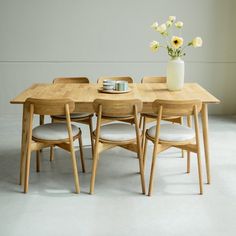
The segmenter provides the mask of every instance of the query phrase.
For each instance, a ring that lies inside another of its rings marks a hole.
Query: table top
[[[64,98],[70,98],[76,103],[75,112],[94,112],[93,105],[93,101],[98,98],[103,99],[119,100],[134,99],[140,99],[143,103],[143,108],[142,112],[152,112],[152,102],[157,99],[176,100],[185,100],[198,99],[205,103],[219,103],[220,101],[206,90],[196,83],[186,83],[181,91],[169,91],[165,83],[146,83],[142,84],[138,83],[130,84],[131,92],[123,94],[107,94],[99,92],[98,89],[101,85],[95,84],[72,84],[59,83],[55,84],[34,84],[30,87],[21,93],[11,101],[9,101],[13,104],[24,104],[25,100],[30,97],[39,98],[51,99]]]
[[[116,100],[129,99],[139,99],[146,103],[151,103],[156,99],[179,100],[183,100],[198,99],[205,103],[219,103],[220,101],[206,90],[196,83],[186,83],[181,91],[168,91],[165,83],[149,83],[141,84],[139,83],[129,84],[129,86],[132,90],[131,92],[123,94],[108,94],[102,93],[98,91],[99,85],[97,84],[57,84],[34,84],[30,87],[11,100],[10,103],[15,104],[23,104],[27,98],[31,97],[38,98],[56,99],[57,98],[70,98],[77,103],[83,103],[92,104],[94,100],[98,98],[103,99],[112,99]]]

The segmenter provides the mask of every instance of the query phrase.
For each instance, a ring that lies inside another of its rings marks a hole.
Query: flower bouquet
[[[153,52],[157,52],[161,48],[166,48],[167,52],[170,57],[170,61],[168,62],[167,69],[167,86],[169,90],[179,90],[183,88],[184,84],[184,62],[181,58],[186,55],[185,51],[187,47],[192,46],[195,48],[201,47],[203,42],[201,37],[196,37],[184,45],[184,40],[181,36],[183,25],[183,21],[176,21],[176,16],[169,16],[167,22],[160,25],[155,21],[151,26],[156,32],[160,33],[161,36],[163,36],[165,43],[163,44],[157,41],[153,41],[150,43],[150,47]],[[172,31],[174,26],[178,32],[178,36],[171,34],[171,29]]]

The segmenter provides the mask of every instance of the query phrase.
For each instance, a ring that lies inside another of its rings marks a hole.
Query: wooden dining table
[[[174,100],[188,100],[197,99],[202,101],[202,106],[201,113],[204,147],[206,171],[207,175],[207,183],[211,184],[209,147],[208,128],[208,104],[217,104],[221,101],[215,97],[197,83],[186,83],[181,91],[169,91],[165,83],[147,83],[143,84],[135,83],[133,84],[128,84],[131,90],[129,93],[117,94],[110,94],[99,92],[98,90],[101,85],[97,84],[34,84],[10,101],[11,104],[23,104],[22,129],[21,152],[21,162],[23,166],[26,158],[26,146],[29,141],[28,133],[29,125],[29,108],[25,103],[26,99],[30,97],[44,99],[71,98],[75,103],[75,112],[94,112],[93,105],[93,101],[98,98],[103,99],[125,100],[128,99],[140,99],[143,103],[143,108],[142,112],[148,113],[152,113],[152,104],[155,99]]]

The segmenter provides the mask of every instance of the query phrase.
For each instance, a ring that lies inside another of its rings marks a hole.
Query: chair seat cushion
[[[193,129],[182,125],[176,124],[162,124],[160,127],[160,140],[165,141],[172,141],[176,142],[187,141],[192,139],[195,137],[195,133]],[[152,137],[153,138],[155,138],[156,126],[153,126],[147,130],[148,135]]]
[[[112,123],[110,124],[106,124],[101,126],[100,133],[100,138],[105,140],[114,141],[126,141],[136,139],[136,135],[135,126],[129,124],[123,123]],[[141,134],[141,131],[140,132]]]
[[[89,116],[93,114],[91,113],[71,113],[70,115],[71,119],[75,119],[84,118]],[[63,119],[66,119],[66,115],[57,115],[55,116],[52,117]]]
[[[32,136],[37,139],[51,141],[49,140],[55,141],[67,139],[69,138],[68,134],[67,125],[66,123],[48,123],[50,124],[46,124],[35,127],[32,132]],[[77,135],[80,131],[80,129],[76,126],[71,124],[73,137]]]

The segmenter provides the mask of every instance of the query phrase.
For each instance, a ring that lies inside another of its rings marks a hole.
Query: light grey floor
[[[195,156],[192,157],[192,163],[191,174],[186,175],[186,158],[182,159],[178,150],[171,150],[162,154],[157,162],[153,196],[150,198],[141,194],[140,179],[138,173],[138,162],[134,153],[117,148],[103,153],[100,160],[95,188],[95,196],[88,195],[90,178],[91,160],[90,149],[85,148],[87,170],[86,174],[81,173],[81,165],[80,172],[81,194],[77,195],[73,193],[74,187],[69,156],[66,152],[57,149],[54,163],[49,163],[47,150],[43,151],[42,170],[40,174],[35,172],[35,161],[34,154],[32,160],[29,193],[25,195],[17,184],[19,171],[20,141],[20,117],[0,117],[0,236],[54,235],[61,236],[67,235],[94,236],[158,235],[162,236],[185,235],[197,236],[201,235],[212,236],[225,235],[230,236],[236,235],[236,125],[236,117],[225,117],[215,116],[210,118],[210,134],[212,181],[211,185],[204,184],[204,196],[198,195],[198,182]],[[149,177],[151,146],[148,155],[148,162],[146,170],[146,183],[148,184]],[[204,161],[203,160],[204,174],[204,183],[206,182]]]

